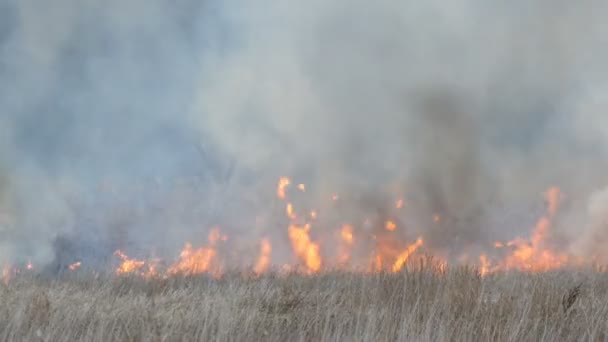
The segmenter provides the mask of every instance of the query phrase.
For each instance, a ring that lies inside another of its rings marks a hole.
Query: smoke
[[[288,174],[309,184],[310,195],[320,200],[333,194],[361,194],[345,209],[350,215],[385,207],[388,195],[406,195],[408,204],[407,227],[439,249],[462,248],[528,232],[546,187],[559,185],[567,196],[555,235],[578,253],[597,253],[601,249],[588,242],[601,232],[605,196],[591,195],[605,187],[606,142],[606,45],[604,17],[608,6],[600,1],[565,2],[545,1],[503,3],[471,0],[418,2],[310,1],[298,4],[275,1],[114,1],[106,2],[63,0],[51,7],[27,1],[5,1],[0,12],[0,192],[1,262],[30,257],[43,264],[53,259],[52,244],[59,235],[76,235],[96,245],[121,248],[128,243],[168,254],[186,240],[202,235],[201,230],[217,223],[234,235],[280,235],[268,222],[275,213],[266,205],[279,176]],[[441,225],[429,224],[434,214],[442,215]],[[255,216],[264,216],[267,224],[253,224]]]

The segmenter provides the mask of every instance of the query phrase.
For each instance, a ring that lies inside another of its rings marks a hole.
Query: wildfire
[[[213,262],[216,256],[215,246],[222,236],[218,228],[214,228],[210,232],[208,236],[209,245],[194,249],[191,243],[188,242],[182,250],[180,254],[180,259],[170,267],[167,272],[170,275],[180,274],[183,275],[192,275],[199,274],[211,271],[215,275],[221,274],[221,272],[217,267],[212,270]]]
[[[271,260],[270,255],[272,250],[271,245],[269,240],[265,238],[261,242],[260,251],[260,255],[258,260],[254,268],[254,272],[259,275],[266,271],[268,269]]]
[[[283,228],[283,232],[289,240],[295,263],[273,265],[284,271],[296,271],[302,268],[306,274],[318,273],[335,266],[343,270],[368,270],[372,272],[400,272],[425,243],[424,236],[420,236],[415,240],[405,228],[410,225],[402,224],[397,235],[398,222],[405,222],[396,211],[389,211],[390,219],[369,216],[370,213],[363,212],[358,218],[348,217],[346,223],[336,225],[336,216],[327,208],[320,220],[317,210],[312,209],[303,197],[288,198],[287,191],[292,181],[287,177],[281,177],[278,182],[277,195],[288,221]],[[528,237],[519,237],[506,241],[497,241],[489,244],[485,253],[474,254],[470,251],[463,251],[459,263],[473,262],[477,267],[481,276],[507,270],[538,272],[559,268],[572,263],[573,257],[551,247],[551,230],[558,215],[559,208],[564,197],[559,188],[551,187],[543,194],[546,205],[546,211],[537,221]],[[161,267],[158,260],[140,260],[130,258],[118,249],[114,254],[122,261],[115,271],[117,275],[130,274],[145,276],[192,275],[206,273],[220,277],[225,261],[218,245],[229,240],[216,226],[210,230],[205,245],[195,248],[190,242],[186,242],[176,261]],[[256,276],[270,270],[273,261],[271,257],[273,250],[270,239],[266,237],[250,244],[257,247],[257,254],[248,259]],[[19,268],[3,267],[3,278],[6,283],[12,274],[18,272]],[[405,200],[399,197],[394,203],[394,209],[404,208]],[[443,219],[439,214],[434,214],[429,225],[441,223]],[[81,267],[81,262],[76,262],[68,266],[73,271]],[[305,183],[295,183],[301,192],[307,192]],[[329,248],[320,249],[335,243],[335,251],[327,252]],[[338,200],[338,195],[329,193],[333,201]],[[33,270],[33,265],[29,262],[24,269]],[[442,267],[446,268],[447,260],[441,260]],[[364,248],[373,246],[373,250],[365,252]],[[448,226],[450,221],[446,219],[442,226]],[[317,234],[311,236],[313,225]],[[424,246],[432,252],[433,245]]]
[[[117,250],[113,253],[123,261],[116,270],[116,274],[120,275],[132,273],[137,272],[145,265],[145,261],[138,260],[134,259],[130,259],[126,254],[119,250]]]
[[[422,246],[423,242],[422,238],[419,238],[416,242],[407,247],[397,258],[392,267],[392,272],[397,272],[401,270],[403,266],[404,266],[411,255],[413,253],[421,246]]]
[[[288,228],[288,232],[295,255],[306,265],[308,271],[312,273],[320,271],[321,265],[321,258],[319,249],[319,245],[311,241],[309,234],[310,228],[310,224],[307,224],[302,227],[294,224],[291,224]]]
[[[289,178],[285,177],[281,177],[279,180],[277,191],[277,196],[281,199],[285,199],[286,197],[286,188],[291,184],[291,180]]]
[[[547,203],[547,211],[546,215],[540,218],[537,222],[529,240],[517,238],[506,243],[507,248],[511,251],[503,260],[498,262],[493,268],[497,270],[510,269],[514,269],[525,271],[537,272],[560,268],[569,262],[569,257],[564,253],[552,251],[547,244],[548,237],[554,218],[558,212],[560,199],[562,198],[561,190],[556,187],[551,187],[545,192],[544,196]],[[497,242],[493,245],[498,248],[503,248],[505,244]],[[489,266],[489,261],[485,259],[486,266]]]
[[[289,218],[293,220],[294,220],[298,217],[297,216],[294,212],[293,204],[291,203],[287,203],[286,208],[286,213]]]
[[[340,240],[339,251],[338,264],[346,264],[350,259],[350,250],[352,245],[354,241],[353,232],[353,226],[346,224],[344,224],[340,232]]]

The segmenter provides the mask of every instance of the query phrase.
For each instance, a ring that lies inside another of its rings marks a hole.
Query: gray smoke
[[[309,184],[311,195],[321,199],[333,194],[359,193],[366,198],[348,211],[357,213],[361,206],[385,206],[375,193],[408,195],[408,229],[424,235],[433,247],[483,245],[491,241],[527,233],[542,205],[542,192],[551,185],[560,186],[566,194],[555,237],[574,252],[594,254],[602,249],[591,242],[606,238],[603,220],[607,197],[595,193],[606,187],[607,118],[606,25],[607,4],[601,1],[451,1],[318,1],[287,4],[279,1],[86,1],[64,0],[47,5],[15,0],[0,5],[0,198],[1,262],[27,257],[43,264],[53,258],[52,243],[59,236],[72,233],[117,249],[129,241],[142,248],[157,248],[168,254],[187,239],[204,238],[204,229],[218,223],[234,235],[259,236],[282,233],[269,224],[253,224],[255,216],[273,217],[267,202],[280,175],[292,175]],[[445,219],[438,225],[429,224],[435,212]]]

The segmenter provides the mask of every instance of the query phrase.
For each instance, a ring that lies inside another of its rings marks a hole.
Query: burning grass
[[[596,270],[560,271],[535,273],[501,272],[482,277],[477,269],[462,267],[446,270],[426,262],[397,273],[380,272],[367,274],[337,271],[314,274],[267,272],[259,276],[228,272],[218,278],[207,275],[144,278],[133,275],[121,276],[95,276],[83,271],[67,273],[59,279],[23,274],[0,286],[0,340],[61,341],[83,340],[94,341],[124,340],[133,341],[222,340],[269,340],[273,341],[362,340],[370,341],[401,340],[498,340],[502,341],[547,340],[604,340],[608,329],[608,274]]]

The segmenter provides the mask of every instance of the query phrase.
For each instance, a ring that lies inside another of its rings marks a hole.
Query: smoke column
[[[94,247],[120,248],[129,244],[161,254],[174,252],[186,239],[196,239],[206,227],[220,223],[231,235],[249,234],[252,238],[285,233],[269,225],[255,226],[255,216],[273,217],[266,201],[280,175],[293,175],[310,184],[310,193],[321,198],[330,192],[362,194],[362,199],[345,210],[355,213],[362,207],[383,207],[381,192],[406,192],[415,209],[408,228],[422,234],[436,249],[464,248],[522,234],[531,228],[543,190],[557,184],[566,195],[555,238],[564,248],[583,255],[599,253],[607,234],[603,216],[608,211],[606,169],[608,115],[604,113],[608,101],[606,4],[601,1],[560,2],[550,1],[422,1],[311,1],[289,4],[278,1],[88,1],[62,0],[46,6],[32,1],[3,1],[0,10],[0,263],[31,258],[38,263],[48,263],[57,258],[54,247],[59,236],[78,236]],[[446,219],[441,225],[430,226],[424,221],[438,212]]]

